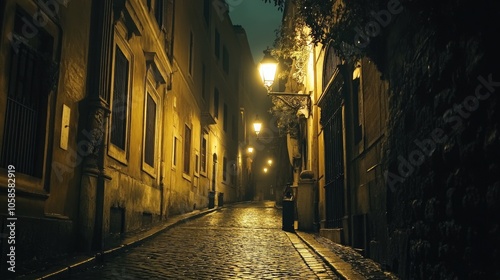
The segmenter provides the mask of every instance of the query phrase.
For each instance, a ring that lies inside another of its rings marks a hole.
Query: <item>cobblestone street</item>
[[[71,276],[71,279],[338,279],[329,267],[306,245],[294,234],[281,230],[281,210],[274,208],[274,202],[254,202],[232,205],[199,218],[189,221],[163,232],[157,236],[115,257],[106,259],[102,265]]]

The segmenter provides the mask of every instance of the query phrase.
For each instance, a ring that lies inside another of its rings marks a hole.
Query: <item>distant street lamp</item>
[[[273,162],[272,159],[269,159],[268,161],[268,165],[271,166]]]
[[[258,117],[258,115],[257,115],[255,120],[253,124],[254,130],[257,136],[258,136],[260,132],[262,127],[262,123],[260,121]]]

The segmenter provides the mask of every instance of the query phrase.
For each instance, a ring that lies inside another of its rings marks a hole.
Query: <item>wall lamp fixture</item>
[[[293,106],[290,101],[285,98],[288,97],[300,98],[302,107],[308,110],[306,112],[299,110],[301,114],[303,114],[308,119],[310,110],[311,102],[311,98],[310,96],[312,92],[306,94],[298,92],[299,93],[287,92],[276,92],[272,91],[272,86],[274,83],[275,78],[279,62],[272,56],[269,47],[264,52],[264,56],[260,63],[259,70],[264,86],[266,87],[268,96],[274,96],[280,98],[285,104],[291,108],[296,108],[296,106]]]

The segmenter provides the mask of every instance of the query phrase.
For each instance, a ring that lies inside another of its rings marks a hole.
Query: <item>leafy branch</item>
[[[352,0],[348,1],[334,0],[291,0],[296,9],[293,19],[296,22],[296,26],[308,26],[311,43],[315,45],[320,44],[324,45],[331,44],[339,57],[343,59],[353,59],[364,56],[368,50],[355,44],[356,32],[357,28],[361,28],[367,24],[371,19],[370,11],[376,11],[383,1],[381,0]],[[287,0],[262,0],[267,3],[273,3],[282,11],[286,9]]]

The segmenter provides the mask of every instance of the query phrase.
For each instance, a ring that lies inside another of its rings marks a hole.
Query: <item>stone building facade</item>
[[[340,60],[328,44],[310,47],[308,63],[302,64],[306,74],[301,90],[312,93],[311,113],[302,132],[301,164],[299,171],[312,170],[316,180],[316,228],[320,234],[340,243],[354,247],[403,279],[493,279],[499,276],[498,268],[490,265],[498,260],[499,149],[497,79],[499,72],[494,62],[498,60],[497,43],[488,35],[496,32],[490,19],[498,17],[498,5],[488,1],[480,1],[471,7],[464,1],[451,5],[432,3],[428,1],[390,1],[393,14],[390,22],[372,40],[363,59],[352,61]],[[286,17],[293,20],[296,10],[289,0],[284,10]],[[390,6],[380,1],[381,10]],[[298,183],[299,198],[301,185],[299,178]]]
[[[239,98],[244,94],[251,95],[256,83],[255,77],[246,75],[254,65],[249,59],[240,61],[239,57],[251,57],[244,31],[231,23],[226,6],[217,1],[131,0],[118,1],[8,0],[0,4],[1,21],[0,70],[0,115],[1,181],[0,186],[2,234],[8,234],[8,194],[15,191],[15,205],[17,253],[19,263],[57,257],[76,251],[88,252],[108,248],[124,236],[155,224],[172,215],[241,200],[246,197],[247,185],[243,178],[242,148],[246,140],[241,132],[242,110],[249,104]],[[15,189],[7,178],[15,170]],[[6,239],[2,239],[2,257],[7,249]]]

